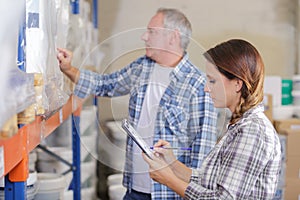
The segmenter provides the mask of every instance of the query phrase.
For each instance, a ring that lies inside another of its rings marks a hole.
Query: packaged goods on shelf
[[[45,113],[45,111],[43,103],[43,90],[44,84],[43,75],[39,73],[35,73],[34,76],[34,82],[35,96],[36,104],[35,102],[35,107],[36,115],[41,115]]]
[[[23,111],[19,113],[18,113],[17,117],[18,115],[18,124],[28,124],[34,121],[35,119],[35,106],[36,105],[32,104]]]
[[[19,113],[18,114],[18,123],[21,124],[28,124],[34,121],[36,115],[40,115],[44,114],[45,111],[42,98],[43,94],[43,75],[39,73],[34,73],[34,81],[32,87],[34,88],[35,94],[35,103],[26,108],[25,110]]]
[[[22,112],[33,104],[34,104],[35,100],[35,94],[33,86],[34,78],[33,74],[29,74],[25,73],[18,69],[15,69],[10,71],[9,75],[8,88],[11,92],[8,94],[3,96],[3,100],[4,98],[6,100],[6,104],[0,106],[1,113],[3,117],[1,117],[1,120],[5,119],[6,120],[16,114]]]
[[[40,73],[34,73],[34,86],[40,86],[44,85],[43,75]]]
[[[11,0],[13,1],[0,1],[0,8],[2,8],[0,14],[1,19],[0,23],[1,27],[0,36],[0,44],[1,42],[0,51],[1,51],[0,58],[1,62],[0,85],[1,98],[0,101],[0,111],[1,115],[0,122],[0,130],[9,119],[13,117],[16,112],[17,108],[16,100],[16,96],[12,95],[14,92],[10,85],[11,74],[11,70],[17,70],[17,65],[16,61],[17,55],[17,46],[19,30],[19,26],[22,12],[22,9],[24,5],[24,1]],[[13,8],[13,12],[11,11]]]
[[[0,132],[0,139],[6,139],[11,137],[18,132],[18,125],[17,116],[16,114],[14,115],[5,123]]]
[[[68,23],[68,17],[65,11],[66,7],[62,1],[40,1],[28,0],[26,3],[26,19],[27,23],[26,30],[26,62],[27,60],[26,72],[29,73],[41,74],[43,79],[43,87],[35,86],[36,92],[42,94],[37,97],[37,105],[43,105],[36,108],[37,115],[42,115],[49,116],[63,106],[69,98],[69,94],[64,91],[63,75],[60,71],[56,57],[57,39],[59,39],[60,44],[58,45],[66,44],[65,38],[67,34],[61,35],[57,35],[57,31],[58,27],[62,27],[61,23],[65,24]]]

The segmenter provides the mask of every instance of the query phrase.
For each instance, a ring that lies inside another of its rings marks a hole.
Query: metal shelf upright
[[[21,146],[25,147],[21,153],[21,160],[5,177],[5,181],[4,179],[5,185],[4,191],[5,195],[5,199],[9,200],[12,199],[25,200],[27,188],[26,186],[26,182],[28,175],[28,157],[26,145],[26,144],[23,139],[23,141],[19,141]],[[18,50],[18,54],[17,63],[20,70],[25,71],[26,62],[25,49],[25,32],[26,24],[25,19],[19,26]],[[26,132],[22,133],[26,139]],[[20,128],[24,125],[19,124],[19,128]],[[25,15],[25,6],[24,8],[24,17]]]
[[[18,133],[6,140],[0,140],[0,147],[3,148],[4,165],[5,187],[5,200],[26,200],[26,190],[27,188],[26,183],[29,173],[28,158],[28,154],[38,146],[41,142],[41,132],[43,132],[43,137],[47,137],[70,116],[72,117],[72,143],[73,157],[72,163],[73,179],[69,188],[69,189],[73,190],[73,200],[81,200],[81,193],[80,152],[80,114],[83,102],[72,95],[64,106],[47,119],[45,119],[41,116],[36,116],[34,121],[32,123],[24,125],[19,125]],[[25,21],[20,25],[20,29],[18,45],[18,65],[21,70],[26,71],[25,41],[25,34],[26,22]],[[93,0],[92,6],[93,8],[93,15],[92,17],[94,28],[98,28],[97,12],[98,0]],[[72,14],[79,14],[79,0],[71,0]],[[92,103],[97,106],[98,102],[95,96]],[[25,14],[25,7],[24,9],[24,16]]]
[[[5,185],[5,200],[26,200],[26,182],[29,174],[28,163],[28,153],[39,145],[41,140],[42,125],[43,129],[44,137],[46,137],[54,131],[59,126],[71,115],[72,117],[72,139],[73,161],[72,163],[73,179],[69,189],[73,189],[73,194],[74,200],[81,200],[80,161],[80,114],[82,102],[73,96],[71,96],[67,103],[58,111],[46,120],[40,116],[36,116],[35,121],[26,125],[20,125],[18,132],[12,137],[6,140],[0,140],[0,145],[3,149]],[[25,71],[26,64],[25,59],[25,32],[26,24],[25,19],[20,28],[18,50],[18,65],[21,70]],[[79,14],[79,0],[71,0],[72,14]],[[96,27],[98,17],[94,16],[92,21],[96,20],[93,25]],[[93,0],[93,6],[97,5],[97,0]],[[94,103],[97,106],[97,100],[95,96]],[[97,14],[95,7],[93,15]]]

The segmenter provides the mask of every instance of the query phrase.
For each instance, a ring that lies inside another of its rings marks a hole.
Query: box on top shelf
[[[286,162],[286,178],[297,179],[300,181],[300,156],[288,156]]]
[[[285,200],[299,200],[300,198],[300,179],[287,179],[286,182],[286,186],[284,194]]]
[[[300,158],[300,147],[299,143],[300,139],[300,129],[297,130],[287,129],[284,131],[279,132],[279,134],[282,134],[286,136],[286,145],[285,149],[286,153],[286,157],[293,156],[299,156]]]
[[[263,101],[264,107],[264,112],[265,114],[272,123],[273,123],[273,104],[272,95],[270,94],[266,94],[265,92]]]
[[[274,126],[277,132],[279,133],[284,132],[289,129],[297,131],[297,129],[300,133],[300,119],[296,118],[289,118],[291,119],[286,119],[274,120]]]

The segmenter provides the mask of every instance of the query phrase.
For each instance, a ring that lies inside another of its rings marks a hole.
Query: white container
[[[70,168],[70,167],[64,163],[58,160],[52,156],[40,149],[38,149],[38,160],[36,164],[38,172],[43,172],[62,173],[66,171]],[[72,163],[72,150],[68,148],[64,147],[49,147],[48,149],[52,152],[56,154],[62,158],[66,160],[70,163]]]
[[[81,161],[85,161],[90,153],[93,157],[97,158],[96,149],[96,136],[92,135],[83,135],[85,136],[81,136],[80,141],[81,147],[80,152],[81,150]]]
[[[125,143],[126,141],[127,136],[125,132],[123,130],[121,124],[122,126],[122,121],[108,121],[107,123],[106,121],[106,126],[110,129],[112,136],[114,140],[121,141]]]
[[[292,91],[293,101],[293,105],[300,106],[300,89],[298,90],[294,90]]]
[[[35,196],[38,190],[37,176],[37,172],[35,171],[29,173],[26,183],[27,184],[26,193],[26,199],[29,200],[34,200],[35,198]],[[4,184],[4,177],[3,177],[0,182],[0,199],[2,200],[6,199],[4,197],[5,194],[4,189],[5,182]]]
[[[81,199],[85,200],[89,200],[96,199],[96,192],[94,187],[89,187],[87,188],[82,188],[81,191]]]
[[[81,184],[84,184],[91,176],[95,176],[96,172],[96,164],[95,160],[93,160],[86,162],[82,162],[81,165]]]
[[[65,190],[64,193],[64,200],[73,200],[73,190]]]
[[[123,199],[124,196],[126,192],[126,188],[122,185],[113,185],[109,187],[108,190],[109,199],[112,200],[119,200]]]
[[[113,174],[108,176],[107,179],[107,184],[108,186],[117,185],[121,185],[122,183],[123,178],[123,174],[121,173],[117,173],[119,174]]]
[[[52,152],[69,161],[72,161],[72,150],[70,148],[64,147],[48,147],[48,150]],[[57,161],[57,159],[40,149],[38,149],[38,161]]]
[[[29,158],[29,170],[31,171],[35,171],[37,158],[37,154],[36,151],[32,151],[31,153],[30,151]]]
[[[39,185],[38,191],[35,197],[35,200],[60,200],[64,198],[64,191],[66,188],[66,181],[64,176],[58,174],[50,173],[38,173],[38,187]]]
[[[275,120],[279,120],[292,118],[294,110],[294,106],[292,105],[284,105],[286,106],[281,106],[273,107],[273,119]]]
[[[80,132],[81,134],[85,134],[85,132],[92,124],[93,122],[94,124],[97,118],[97,107],[93,105],[94,106],[88,106],[84,108],[81,112],[80,116],[82,120],[80,120]]]
[[[266,76],[264,82],[264,94],[271,94],[272,96],[272,101],[273,107],[281,106],[282,96],[282,78],[279,76]]]
[[[294,75],[292,79],[293,81],[293,90],[300,90],[300,75]]]

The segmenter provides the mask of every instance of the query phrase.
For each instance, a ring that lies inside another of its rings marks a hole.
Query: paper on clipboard
[[[153,153],[150,148],[149,146],[135,130],[130,124],[127,120],[128,119],[123,119],[122,122],[122,127],[126,132],[133,140],[141,149],[150,159],[152,159]]]

